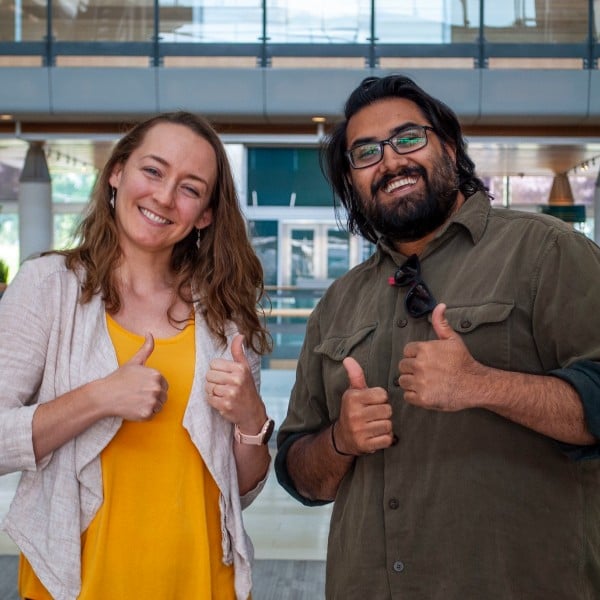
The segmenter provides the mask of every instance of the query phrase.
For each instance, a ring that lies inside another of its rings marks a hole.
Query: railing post
[[[368,52],[368,56],[366,60],[367,64],[366,66],[373,69],[378,67],[378,59],[376,51],[376,44],[377,40],[376,33],[375,8],[375,0],[371,0],[370,5],[370,37],[368,38],[369,46]]]
[[[43,58],[43,66],[55,66],[55,60],[53,42],[54,41],[53,34],[53,17],[52,0],[48,0],[47,5],[47,10],[46,14],[47,20],[45,42],[45,55]]]
[[[588,24],[587,47],[587,56],[583,60],[584,69],[597,69],[597,60],[594,55],[595,45],[594,33],[595,29],[595,17],[594,4],[593,0],[588,0]]]
[[[260,56],[256,58],[258,58],[259,67],[266,68],[270,66],[270,59],[268,54],[268,50],[267,43],[269,39],[267,36],[267,0],[262,0],[262,34],[260,38],[261,44]]]
[[[161,66],[162,62],[160,54],[160,11],[159,0],[154,0],[153,5],[153,38],[152,36],[153,47],[151,59],[151,67],[157,67]]]
[[[475,68],[479,68],[483,69],[488,67],[488,59],[486,55],[485,44],[486,43],[484,31],[485,23],[484,12],[485,4],[485,0],[480,0],[479,5],[479,33],[477,39],[478,51],[478,55],[475,61]]]

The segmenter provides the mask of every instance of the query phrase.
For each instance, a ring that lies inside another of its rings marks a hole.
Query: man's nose
[[[393,170],[397,169],[399,165],[406,165],[408,161],[406,155],[398,154],[393,148],[389,142],[383,144],[382,155],[382,159],[380,162],[380,168],[387,170]]]

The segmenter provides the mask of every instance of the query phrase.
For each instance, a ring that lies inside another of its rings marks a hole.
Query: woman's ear
[[[109,178],[110,185],[114,188],[118,188],[122,172],[122,165],[118,164],[113,167],[112,173]]]
[[[208,207],[202,213],[195,223],[195,227],[199,230],[203,229],[207,227],[212,223],[213,215],[212,208]]]

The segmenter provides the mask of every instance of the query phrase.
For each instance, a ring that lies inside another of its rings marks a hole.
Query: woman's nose
[[[173,187],[167,183],[164,183],[157,187],[154,192],[154,196],[157,202],[163,205],[168,206],[172,205],[175,196]]]

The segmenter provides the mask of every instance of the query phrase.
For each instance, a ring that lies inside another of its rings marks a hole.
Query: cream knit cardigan
[[[80,305],[80,281],[74,272],[66,268],[63,256],[51,255],[25,262],[0,301],[0,475],[15,471],[23,471],[16,494],[2,527],[26,556],[38,576],[55,600],[75,600],[80,592],[81,533],[86,529],[103,501],[100,453],[120,428],[121,418],[104,418],[36,465],[32,443],[32,418],[37,406],[86,383],[106,376],[118,368],[116,356],[107,330],[104,306],[98,294],[86,305]],[[232,426],[207,404],[203,387],[209,362],[215,356],[231,357],[230,350],[222,348],[211,334],[202,318],[196,313],[195,335],[196,353],[195,376],[183,423],[220,489],[223,562],[234,565],[236,597],[246,600],[252,588],[251,569],[254,548],[244,530],[241,511],[255,499],[266,480],[240,499],[233,450]],[[258,388],[260,377],[260,357],[249,352],[248,358]],[[231,324],[227,331],[229,343],[237,331]]]

